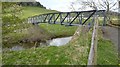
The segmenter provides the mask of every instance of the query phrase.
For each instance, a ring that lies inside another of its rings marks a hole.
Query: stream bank
[[[46,42],[39,42],[31,43],[27,43],[21,44],[23,43],[15,44],[12,46],[8,48],[3,48],[3,51],[9,50],[16,51],[28,49],[33,48],[40,48],[48,46],[61,46],[66,44],[71,40],[72,36],[68,37],[56,38],[50,40],[46,40]]]

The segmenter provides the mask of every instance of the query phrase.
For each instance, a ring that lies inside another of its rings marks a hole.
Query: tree
[[[81,5],[79,6],[83,6],[77,9],[83,9],[87,7],[94,9],[93,10],[97,8],[98,9],[102,9],[106,10],[106,14],[108,22],[111,22],[110,13],[110,11],[115,10],[113,9],[117,9],[113,7],[116,6],[117,2],[118,1],[110,0],[81,0],[83,1],[79,0],[77,0],[73,3],[79,3]],[[71,3],[72,6],[70,7],[74,8],[73,4],[74,5],[75,4]]]
[[[70,7],[69,8],[73,11],[75,11],[74,5],[75,3],[74,2],[70,2]]]
[[[120,0],[119,2],[119,7],[118,5],[119,11],[120,13]]]
[[[23,6],[32,6],[44,8],[47,8],[45,7],[39,2],[19,2],[16,4]]]

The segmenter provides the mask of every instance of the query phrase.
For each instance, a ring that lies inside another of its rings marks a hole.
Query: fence
[[[98,16],[95,16],[95,18],[93,30],[92,37],[91,46],[88,59],[88,66],[89,67],[89,65],[97,65],[97,38],[98,24]]]

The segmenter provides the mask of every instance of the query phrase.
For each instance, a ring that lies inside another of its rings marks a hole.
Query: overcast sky
[[[59,11],[66,12],[71,11],[69,7],[70,7],[70,3],[75,1],[77,0],[35,0],[41,3],[43,5],[48,9],[50,8],[50,9]],[[75,6],[77,12],[78,10],[77,11],[78,7],[80,7],[80,3],[79,5],[77,4]],[[85,8],[87,9],[83,9],[86,10],[92,10],[89,8]],[[114,2],[118,0],[110,0]],[[94,0],[96,1],[98,0]]]
[[[35,0],[38,1],[48,9],[49,9],[49,8],[53,10],[64,11],[69,11],[69,8],[70,2],[74,2],[76,0]]]

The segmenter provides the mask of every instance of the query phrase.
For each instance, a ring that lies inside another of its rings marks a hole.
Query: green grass
[[[98,38],[97,51],[97,65],[118,65],[118,54],[117,50],[115,46],[115,44],[114,44],[109,40],[104,39],[103,34],[101,30],[101,27],[98,31]]]
[[[58,37],[71,36],[75,33],[75,31],[77,28],[77,26],[66,26],[58,24],[54,24],[42,23],[43,24],[39,24],[41,28],[45,29],[46,30],[54,36],[52,37]]]
[[[116,50],[115,46],[111,41],[103,39],[99,39],[98,42],[98,47],[97,51],[98,49],[97,57],[98,55],[97,61],[98,65],[118,65],[118,54]]]
[[[45,9],[44,8],[36,7],[31,7],[27,6],[29,7],[23,7],[22,11],[22,15],[19,17],[23,18],[21,19],[26,18],[37,15],[48,13],[58,12],[59,11]]]

